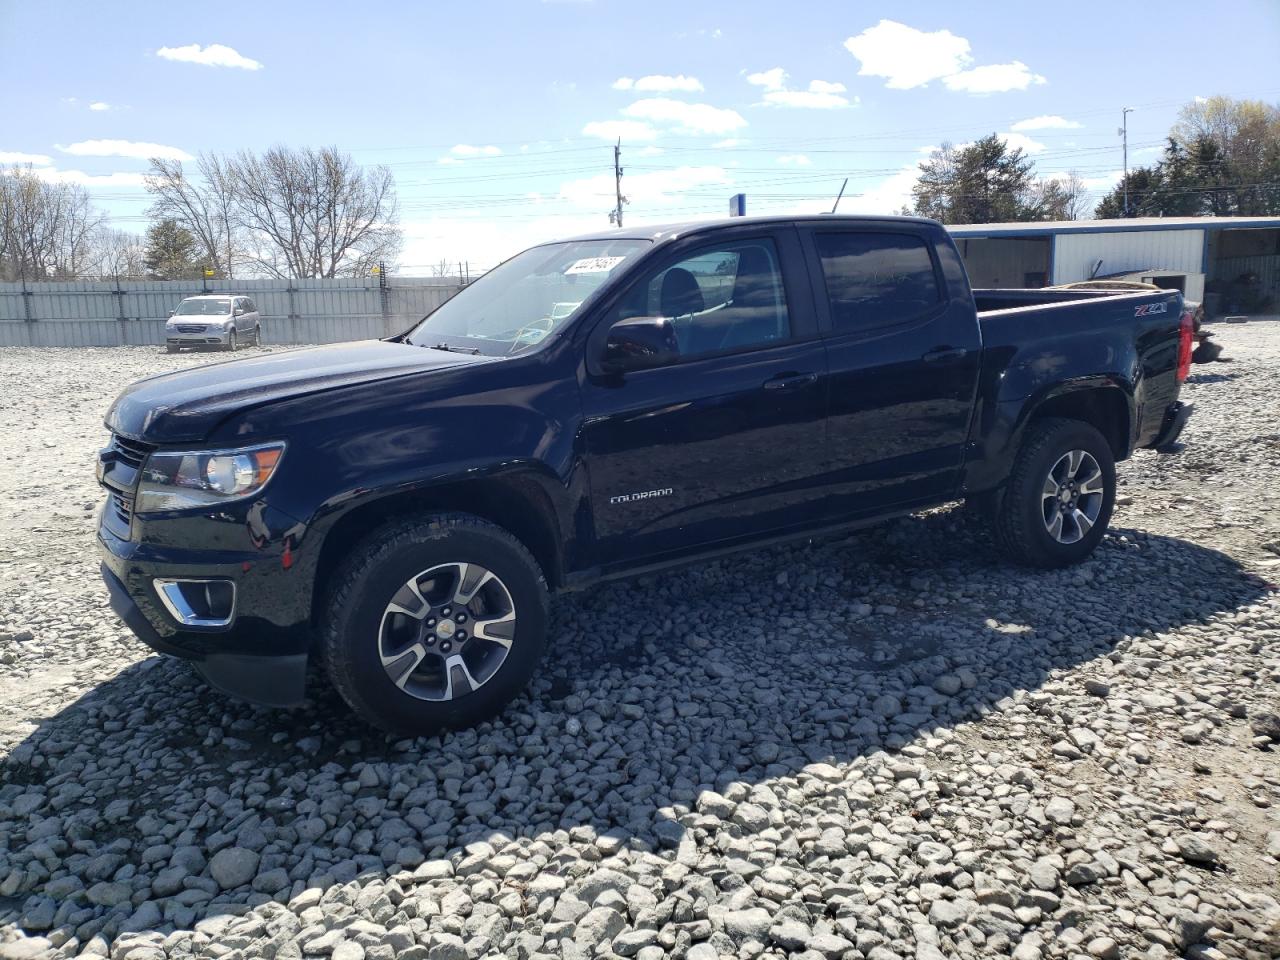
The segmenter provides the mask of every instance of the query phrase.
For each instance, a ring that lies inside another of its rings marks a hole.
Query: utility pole
[[[1128,178],[1127,155],[1127,113],[1133,112],[1133,108],[1124,107],[1122,111],[1122,127],[1120,133],[1123,139],[1123,204],[1124,216],[1129,217]]]
[[[614,162],[616,206],[610,215],[610,222],[621,228],[623,224],[623,204],[627,202],[621,191],[621,181],[623,170],[620,164],[620,138],[618,138],[614,150]]]

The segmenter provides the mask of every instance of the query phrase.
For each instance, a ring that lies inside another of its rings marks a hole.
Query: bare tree
[[[6,279],[52,280],[76,277],[84,268],[91,253],[91,239],[103,222],[103,215],[94,208],[84,188],[73,184],[49,182],[39,177],[29,167],[15,167],[0,176],[0,274]]]
[[[1089,197],[1083,181],[1074,170],[1035,182],[1030,188],[1028,204],[1038,210],[1035,219],[1054,220],[1079,220],[1086,216],[1090,208]]]
[[[448,277],[453,275],[453,267],[447,258],[441,258],[437,263],[429,268],[432,277]]]
[[[92,238],[91,251],[86,272],[104,278],[117,278],[140,279],[146,276],[144,261],[144,246],[142,238],[138,235],[127,231],[101,227]]]
[[[155,219],[172,219],[192,233],[200,244],[204,260],[224,277],[233,278],[237,260],[236,227],[237,199],[229,173],[227,161],[217,155],[201,153],[195,164],[199,182],[188,178],[181,161],[156,158],[151,159],[151,172],[146,179],[146,185],[154,200],[149,213]]]
[[[391,172],[385,166],[365,169],[335,148],[293,150],[275,146],[261,155],[244,152],[226,161],[225,168],[236,202],[236,220],[260,239],[262,248],[250,254],[258,268],[274,276],[329,278],[341,275],[365,275],[380,261],[394,258],[400,246],[395,189]]]

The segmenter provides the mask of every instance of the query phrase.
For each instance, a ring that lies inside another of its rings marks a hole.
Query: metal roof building
[[[1280,217],[1171,217],[953,225],[948,228],[964,257],[974,287],[1036,287],[1106,276],[1139,274],[1182,290],[1190,299],[1204,301],[1207,314],[1275,312],[1280,305]]]

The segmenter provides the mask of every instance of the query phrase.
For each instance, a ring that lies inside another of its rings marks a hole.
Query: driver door
[[[796,234],[791,228],[762,233],[758,226],[748,234],[719,232],[716,241],[672,254],[623,293],[600,321],[602,334],[618,320],[636,316],[667,316],[675,327],[680,357],[668,365],[616,375],[589,375],[581,387],[585,418],[581,440],[591,484],[598,562],[605,570],[711,548],[811,523],[821,517],[818,485],[825,466],[826,356],[817,332]],[[588,339],[588,351],[602,349],[601,335]]]

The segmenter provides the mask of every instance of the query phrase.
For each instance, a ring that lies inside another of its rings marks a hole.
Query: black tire
[[[447,513],[407,519],[382,528],[358,545],[330,580],[324,604],[320,635],[321,656],[333,686],[358,715],[375,726],[398,735],[426,735],[443,728],[469,727],[495,714],[521,691],[533,675],[545,645],[548,601],[546,582],[535,559],[517,539],[499,527],[469,514]],[[388,604],[412,577],[435,567],[455,563],[477,564],[494,573],[514,604],[515,625],[508,652],[495,672],[475,689],[449,700],[422,700],[397,686],[383,666],[379,653],[380,633]]]
[[[229,334],[227,343],[224,349],[228,352],[235,352],[238,346],[236,330],[232,330]]]
[[[171,354],[179,352],[179,347],[171,344],[166,345],[165,352]]]
[[[1084,560],[1092,553],[1104,536],[1114,508],[1116,489],[1114,457],[1108,442],[1097,429],[1081,421],[1056,418],[1034,421],[1028,428],[1007,482],[992,502],[992,528],[996,543],[1009,558],[1020,564],[1048,569],[1064,567]],[[1102,490],[1098,512],[1089,530],[1073,543],[1060,542],[1050,531],[1046,520],[1044,487],[1051,471],[1066,454],[1077,450],[1086,452],[1094,459],[1101,474]]]
[[[253,342],[253,346],[256,348],[260,348],[262,344],[261,335],[261,327],[259,323],[255,324]]]

